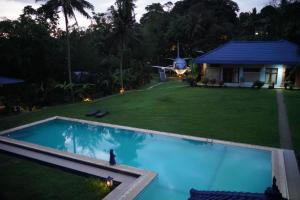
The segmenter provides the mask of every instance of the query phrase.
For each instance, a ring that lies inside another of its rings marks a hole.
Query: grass
[[[287,109],[289,121],[290,129],[291,129],[292,139],[294,149],[298,152],[298,155],[300,155],[300,116],[299,118],[300,110],[300,92],[298,91],[285,91],[284,94],[285,102]]]
[[[0,199],[4,200],[7,199],[39,199],[50,200],[55,199],[59,200],[68,199],[78,200],[83,199],[102,199],[105,195],[109,193],[109,189],[105,186],[104,182],[94,178],[89,178],[74,174],[55,168],[38,164],[34,162],[14,157],[10,155],[0,152]]]
[[[56,115],[71,117],[104,122],[109,123],[176,133],[204,137],[214,138],[239,142],[270,146],[278,146],[279,143],[277,127],[277,111],[274,90],[261,90],[230,88],[191,88],[178,81],[171,81],[164,84],[157,86],[150,90],[136,91],[129,92],[123,95],[118,95],[87,103],[78,103],[47,108],[34,112],[5,118],[0,120],[0,129],[5,129]],[[85,117],[85,113],[92,108],[106,108],[110,111],[109,115],[101,119],[97,119],[89,117]]]

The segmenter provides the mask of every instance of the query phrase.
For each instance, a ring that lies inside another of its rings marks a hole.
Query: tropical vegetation
[[[259,13],[255,8],[250,12],[238,14],[239,8],[233,0],[187,0],[179,1],[174,4],[169,2],[165,4],[156,3],[146,6],[146,12],[138,22],[135,18],[134,10],[136,1],[132,0],[118,0],[104,13],[86,12],[94,7],[86,1],[68,1],[48,0],[40,7],[36,9],[26,5],[18,20],[1,19],[0,24],[0,75],[23,79],[27,82],[20,88],[13,88],[13,94],[19,95],[5,94],[5,90],[1,87],[1,94],[6,97],[5,103],[18,102],[24,103],[24,107],[37,107],[53,105],[72,101],[70,90],[74,91],[75,100],[82,100],[83,96],[93,98],[109,95],[118,92],[122,88],[128,90],[136,88],[149,82],[151,78],[151,72],[157,72],[149,65],[170,65],[169,61],[165,59],[176,55],[176,42],[181,41],[181,55],[185,57],[196,57],[200,51],[206,52],[227,41],[235,39],[265,40],[284,39],[300,44],[300,24],[299,17],[300,2],[296,0],[281,0],[265,6]],[[76,23],[72,25],[68,20],[75,17],[74,10],[78,11],[86,17],[91,16],[92,24],[86,28],[82,28]],[[66,27],[63,31],[59,25],[59,11],[65,14]],[[90,91],[81,96],[76,90],[82,90],[83,84],[90,84]],[[63,84],[67,87],[56,87]]]
[[[69,84],[72,85],[72,80],[71,61],[70,45],[69,26],[69,18],[74,18],[76,22],[76,24],[78,24],[76,19],[75,12],[76,11],[88,18],[90,18],[90,15],[84,10],[87,9],[94,9],[93,5],[88,2],[84,0],[61,1],[59,1],[61,0],[36,0],[36,2],[43,1],[47,1],[43,6],[44,10],[47,14],[52,13],[52,15],[59,12],[60,8],[62,12],[65,20],[66,42],[67,50],[67,58],[68,76]],[[72,98],[73,96],[73,87],[69,87],[72,93]]]

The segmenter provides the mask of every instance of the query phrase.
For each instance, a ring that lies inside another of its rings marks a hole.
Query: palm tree
[[[135,7],[134,0],[116,0],[116,4],[115,2],[116,8],[113,5],[110,10],[111,10],[113,21],[114,28],[115,30],[114,31],[119,40],[120,50],[120,78],[121,92],[125,91],[124,90],[123,75],[124,52],[125,48],[126,50],[126,45],[130,36],[131,31],[135,21],[134,9]]]
[[[54,12],[56,13],[60,10],[62,11],[65,19],[66,34],[67,52],[67,60],[68,74],[69,82],[70,86],[72,86],[71,65],[70,47],[69,28],[68,29],[69,23],[69,19],[74,18],[77,25],[77,22],[74,11],[76,11],[88,18],[90,18],[89,14],[87,13],[85,9],[89,9],[93,11],[94,7],[90,2],[83,0],[36,0],[36,2],[42,1],[46,1],[46,2],[43,6],[44,8],[50,12]],[[72,88],[74,87],[71,87],[71,91],[73,99],[74,99],[73,89]]]

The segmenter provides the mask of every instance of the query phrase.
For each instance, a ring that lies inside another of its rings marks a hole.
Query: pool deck
[[[104,200],[117,199],[133,199],[155,178],[156,174],[153,172],[146,171],[123,165],[110,166],[107,161],[103,161],[86,157],[41,146],[29,143],[19,141],[1,136],[2,135],[14,131],[35,125],[55,119],[59,119],[73,121],[81,123],[104,126],[135,131],[147,134],[157,134],[184,139],[213,143],[225,144],[229,145],[270,151],[272,154],[272,176],[276,176],[278,186],[280,190],[285,198],[296,199],[294,194],[299,195],[299,191],[292,188],[297,188],[292,179],[287,179],[287,176],[291,176],[290,169],[294,169],[295,173],[295,163],[293,160],[293,152],[287,152],[283,149],[247,144],[197,137],[157,131],[129,127],[110,124],[84,120],[57,116],[49,118],[0,132],[0,149],[28,157],[43,161],[44,162],[51,161],[52,164],[91,174],[105,178],[110,174],[117,181],[121,183],[118,187],[113,190]],[[100,167],[103,171],[99,170]],[[52,156],[50,158],[46,156]]]
[[[300,198],[300,190],[299,192],[300,184],[300,175],[299,170],[297,165],[297,161],[295,156],[294,151],[290,150],[284,150],[284,160],[285,164],[287,171],[286,169],[287,182],[289,190],[289,194],[290,200],[299,200]]]

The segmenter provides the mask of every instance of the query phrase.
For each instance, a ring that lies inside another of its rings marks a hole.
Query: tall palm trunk
[[[72,79],[71,64],[70,46],[69,30],[68,27],[68,18],[66,14],[66,12],[64,12],[65,21],[66,31],[66,35],[67,51],[67,63],[68,73],[69,83],[71,87],[70,87],[72,99],[74,103],[74,96],[72,83]]]
[[[124,37],[121,42],[122,44],[120,45],[122,45],[121,49],[120,64],[120,78],[121,90],[125,89],[124,88],[123,77],[123,70],[124,54],[125,44]]]

